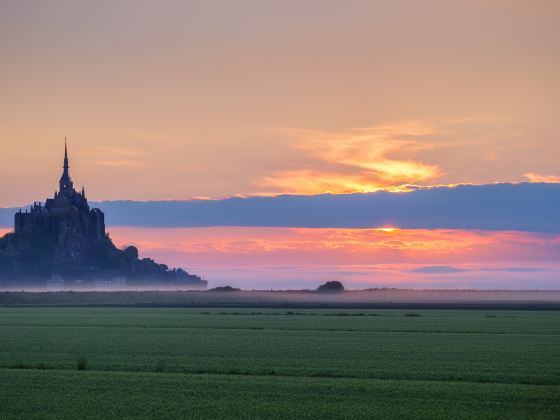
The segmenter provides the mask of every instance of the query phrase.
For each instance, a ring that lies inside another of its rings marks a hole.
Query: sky
[[[557,107],[560,90],[560,2],[553,0],[517,1],[513,0],[261,1],[53,1],[1,0],[0,5],[0,180],[0,207],[20,207],[53,194],[60,174],[64,137],[68,138],[72,176],[78,187],[85,185],[89,200],[207,200],[287,194],[310,197],[330,192],[351,206],[363,207],[351,200],[355,194],[382,191],[404,194],[465,184],[477,186],[560,183],[560,130]],[[314,250],[312,269],[272,247],[273,261],[263,257],[261,248],[248,247],[246,256],[218,253],[213,244],[224,239],[245,243],[273,236],[275,244],[285,244],[287,235],[302,235],[322,250],[331,246],[329,226],[232,226],[187,228],[181,224],[160,228],[122,222],[110,224],[118,243],[146,241],[145,253],[193,271],[200,270],[211,281],[255,286],[310,285],[327,278],[341,277],[356,287],[369,283],[453,287],[560,287],[554,249],[557,225],[531,228],[541,215],[517,206],[489,206],[483,195],[468,199],[473,208],[485,208],[467,228],[385,221],[363,225],[335,256]],[[454,255],[422,250],[428,233],[469,243],[470,235],[489,235],[500,245],[504,234],[516,235],[524,250],[506,245],[486,248],[487,254],[471,253],[468,261]],[[407,227],[395,232],[418,246],[412,258],[389,256],[381,260],[361,234],[377,227]],[[552,213],[558,201],[540,201],[544,197],[558,197],[558,189],[514,195],[519,203],[535,203]],[[209,260],[191,251],[176,251],[175,244],[189,242],[208,246]],[[444,218],[458,215],[448,206],[467,190],[436,202]],[[513,211],[517,221],[507,228],[495,221],[497,216],[510,217]],[[273,266],[292,267],[294,271],[281,276]],[[319,269],[323,260],[333,263],[332,271]],[[251,258],[267,262],[249,270]],[[340,217],[352,225],[353,215],[343,212]],[[436,219],[433,212],[420,212],[421,218]],[[380,276],[381,265],[395,267]],[[522,262],[517,253],[536,257]],[[312,252],[302,245],[301,255]],[[353,251],[363,257],[354,262]]]

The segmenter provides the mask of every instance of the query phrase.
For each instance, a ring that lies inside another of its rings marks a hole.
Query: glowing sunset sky
[[[19,207],[53,194],[60,174],[63,137],[69,138],[72,177],[79,188],[84,183],[89,200],[180,200],[257,195],[343,193],[411,190],[406,185],[422,186],[532,182],[560,183],[560,127],[557,108],[560,91],[560,2],[553,0],[515,1],[504,0],[270,1],[96,1],[1,1],[0,6],[0,93],[0,207]],[[365,285],[558,288],[559,232],[532,232],[437,229],[401,230],[394,233],[370,230],[247,227],[151,229],[115,224],[109,228],[118,244],[136,243],[144,254],[205,275],[211,283],[221,281],[249,287],[311,286],[322,279],[341,278],[358,288]]]
[[[364,191],[404,183],[431,184],[559,179],[560,175],[560,146],[557,107],[560,84],[560,3],[554,0],[516,1],[501,0],[437,1],[217,1],[100,1],[92,3],[54,0],[50,1],[3,1],[0,6],[0,50],[2,54],[2,94],[0,98],[0,137],[6,153],[1,153],[0,177],[18,180],[0,185],[0,205],[22,205],[43,196],[57,179],[62,137],[70,137],[74,178],[86,184],[93,199],[182,199],[198,196],[218,197],[265,192],[317,193],[327,191]]]
[[[312,288],[325,279],[339,279],[351,288],[378,287],[513,288],[557,289],[560,275],[560,234],[531,234],[515,232],[493,232],[441,230],[317,229],[256,228],[219,228],[159,229],[114,228],[111,235],[119,245],[134,243],[147,253],[171,265],[180,265],[184,261],[189,261],[191,269],[209,279],[212,284],[231,284],[242,287],[261,288]]]

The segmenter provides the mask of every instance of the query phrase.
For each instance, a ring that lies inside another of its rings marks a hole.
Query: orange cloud
[[[317,170],[296,170],[294,171],[283,171],[262,179],[260,185],[270,187],[274,190],[286,193],[301,194],[334,193],[373,192],[384,188],[385,185],[367,173],[362,173],[354,175],[347,175],[334,172],[329,172]]]
[[[146,162],[142,159],[143,153],[140,151],[135,149],[123,147],[99,146],[86,153],[89,158],[86,158],[85,162],[92,165],[110,167],[137,167],[144,166]]]
[[[410,158],[418,153],[434,149],[436,145],[427,138],[436,133],[431,126],[418,123],[406,123],[401,125],[383,125],[353,130],[347,133],[336,134],[305,130],[284,130],[290,135],[296,138],[295,148],[302,150],[312,159],[309,168],[281,171],[260,180],[259,185],[286,193],[303,194],[369,192],[385,189],[397,189],[404,184],[418,184],[436,179],[442,175],[441,170],[436,166]]]
[[[523,175],[531,182],[538,183],[560,183],[560,178],[559,176],[549,175],[544,175],[533,173],[527,173]]]

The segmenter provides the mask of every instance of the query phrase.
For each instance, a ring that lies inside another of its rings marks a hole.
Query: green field
[[[387,417],[424,418],[560,418],[560,312],[529,311],[427,310],[422,311],[374,310],[188,309],[82,308],[0,308],[0,418],[117,417],[295,418]]]

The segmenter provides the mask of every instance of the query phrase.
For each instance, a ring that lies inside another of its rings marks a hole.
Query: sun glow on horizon
[[[376,231],[379,231],[387,233],[392,233],[399,232],[401,229],[393,227],[382,227],[380,228],[375,228]]]

